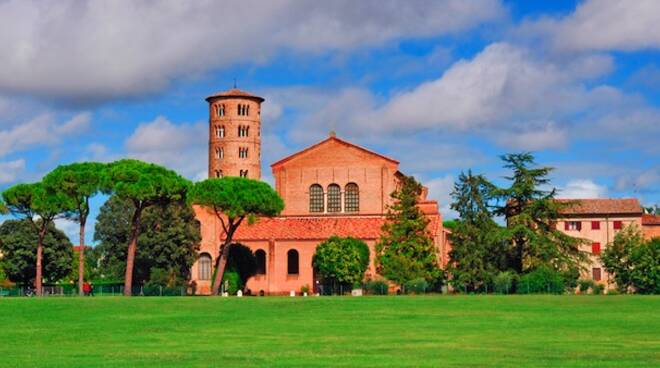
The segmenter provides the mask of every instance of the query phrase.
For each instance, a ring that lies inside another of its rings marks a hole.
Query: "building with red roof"
[[[305,286],[313,290],[318,282],[312,266],[312,259],[317,245],[334,235],[359,238],[367,244],[372,252],[366,278],[377,277],[374,262],[375,246],[386,218],[387,209],[391,202],[390,194],[396,189],[403,175],[399,170],[398,161],[339,138],[332,132],[327,138],[307,148],[279,160],[271,165],[276,190],[283,199],[285,206],[280,216],[273,218],[262,218],[253,224],[243,223],[233,239],[251,248],[256,255],[259,273],[249,280],[247,286],[253,293],[276,294],[287,294],[292,291],[299,292]],[[210,108],[209,176],[244,173],[251,178],[260,179],[260,173],[252,168],[260,163],[260,133],[260,104],[263,99],[246,92],[234,89],[207,97]],[[192,267],[192,277],[200,294],[208,294],[219,244],[223,236],[221,224],[207,208],[195,207],[201,226],[202,237],[199,260]],[[420,197],[419,206],[429,220],[429,230],[437,247],[439,266],[447,263],[448,246],[437,202],[426,198],[426,188]],[[216,126],[223,126],[222,136],[214,134]],[[225,149],[222,156],[215,154],[218,148]],[[253,106],[251,110],[240,106]]]
[[[642,231],[646,238],[652,237],[655,231],[656,236],[660,236],[660,222],[656,223],[655,216],[645,215],[638,199],[634,198],[600,198],[596,199],[556,199],[567,206],[560,211],[561,217],[557,223],[558,229],[571,236],[584,239],[588,242],[581,249],[589,255],[589,261],[587,265],[587,271],[583,273],[582,277],[591,279],[611,286],[614,282],[604,268],[600,260],[600,253],[611,243],[618,232],[627,226],[636,226]]]

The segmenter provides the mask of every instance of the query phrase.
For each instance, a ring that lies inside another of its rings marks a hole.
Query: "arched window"
[[[295,275],[299,274],[299,252],[294,249],[292,249],[287,252],[287,273],[290,275]]]
[[[323,187],[318,184],[314,184],[309,188],[310,202],[310,212],[315,213],[322,213],[324,210],[324,200]]]
[[[216,170],[215,172],[215,176],[216,178],[220,178],[224,175],[223,174],[222,170]]]
[[[359,212],[359,188],[357,184],[353,183],[350,183],[345,186],[345,205],[344,203],[345,212]]]
[[[224,116],[225,114],[225,108],[224,104],[220,104],[216,106],[217,110],[217,116],[220,117]]]
[[[256,270],[256,274],[261,275],[265,275],[266,273],[266,253],[264,250],[260,249],[255,252],[256,263],[257,265]]]
[[[225,127],[223,126],[217,126],[215,131],[216,135],[216,137],[221,138],[223,138],[225,135]]]
[[[211,268],[212,260],[211,256],[207,253],[202,253],[198,260],[198,280],[210,280],[212,271]]]
[[[249,177],[248,176],[248,170],[240,170],[239,172],[239,176],[245,178]]]
[[[222,147],[218,147],[220,148],[216,148],[215,153],[215,155],[216,159],[220,159],[224,158],[224,151]]]
[[[339,185],[335,184],[329,184],[327,192],[327,212],[341,212],[341,189]]]

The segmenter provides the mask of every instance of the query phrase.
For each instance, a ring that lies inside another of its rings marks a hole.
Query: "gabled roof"
[[[642,225],[647,226],[653,226],[660,225],[660,215],[644,214],[642,216]]]
[[[257,96],[245,91],[236,88],[232,88],[232,89],[224,91],[219,92],[215,94],[211,95],[206,98],[206,101],[210,101],[211,99],[218,98],[223,98],[240,97],[258,100],[259,102],[263,102],[264,98]]]
[[[560,213],[563,215],[589,215],[594,214],[598,215],[615,214],[630,214],[641,215],[643,211],[638,199],[634,198],[610,199],[556,199],[557,201],[566,203],[570,202],[574,202],[575,204],[561,210]]]
[[[272,164],[271,163],[271,168],[282,165],[282,164],[316,149],[331,142],[335,142],[351,148],[354,148],[385,160],[395,164],[399,164],[399,162],[393,159],[375,152],[341,139],[336,137],[332,132],[329,137],[324,140],[304,149],[286,157]]]
[[[239,227],[234,237],[235,241],[256,240],[324,240],[334,235],[342,237],[352,237],[360,239],[374,240],[380,237],[383,224],[387,221],[386,216],[362,216],[358,215],[350,216],[285,216],[270,218],[259,218],[255,224],[245,224]],[[440,216],[428,216],[429,222],[428,228],[434,236],[437,235],[440,223]]]

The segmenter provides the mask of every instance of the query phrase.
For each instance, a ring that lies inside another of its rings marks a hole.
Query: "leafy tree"
[[[451,276],[451,281],[455,288],[469,292],[481,291],[491,283],[499,272],[506,269],[506,241],[501,238],[501,228],[493,221],[489,206],[495,186],[482,175],[473,175],[471,171],[460,174],[451,194],[453,198],[451,208],[458,212],[460,218],[450,236],[452,246],[448,270]]]
[[[157,269],[175,280],[188,280],[190,268],[196,259],[200,240],[200,226],[191,207],[182,202],[171,202],[171,203],[155,205],[144,209],[141,218],[133,271],[133,281],[139,285],[151,280],[152,269]],[[101,266],[99,272],[112,279],[120,279],[125,272],[132,222],[132,213],[135,207],[130,200],[112,196],[100,209],[95,228],[94,240],[100,242],[96,247],[96,252],[101,260]]]
[[[561,203],[554,200],[556,189],[546,190],[540,188],[550,185],[549,173],[554,169],[547,167],[537,167],[534,161],[534,157],[529,153],[508,154],[501,157],[505,164],[504,167],[513,171],[513,175],[505,178],[511,182],[510,188],[501,188],[493,191],[502,204],[496,208],[495,214],[506,218],[507,226],[503,233],[513,247],[509,255],[511,268],[519,273],[527,272],[542,266],[547,266],[559,272],[570,274],[576,274],[575,270],[579,269],[581,263],[586,260],[586,255],[578,249],[584,240],[571,237],[556,229],[555,224],[561,208],[572,205],[572,203]]]
[[[443,221],[443,227],[445,228],[453,231],[456,227],[458,225],[458,221],[453,219],[451,220],[447,220]]]
[[[266,183],[245,178],[231,177],[214,178],[195,183],[189,195],[189,201],[193,204],[203,206],[212,212],[220,222],[223,230],[223,234],[216,263],[216,269],[213,284],[213,294],[217,295],[223,278],[230,249],[235,232],[246,218],[251,222],[256,220],[256,216],[274,216],[280,213],[284,206],[283,201],[275,191]]]
[[[380,274],[400,285],[415,279],[422,278],[432,283],[437,282],[442,274],[439,267],[436,249],[431,236],[427,228],[429,221],[417,206],[419,197],[422,191],[422,186],[412,177],[403,177],[400,183],[400,188],[392,193],[393,204],[388,208],[387,220],[382,229],[382,234],[376,246],[377,255],[376,262]]]
[[[35,276],[34,282],[37,296],[42,294],[42,276],[43,242],[49,228],[55,219],[62,215],[65,210],[71,206],[67,198],[40,183],[33,184],[18,184],[4,191],[2,196],[8,209],[14,216],[25,219],[33,226],[38,235],[37,240]]]
[[[71,206],[67,215],[71,219],[79,223],[79,240],[80,250],[78,253],[78,280],[79,294],[83,295],[83,288],[85,272],[85,228],[88,216],[90,212],[89,200],[100,191],[105,168],[105,164],[93,162],[85,162],[66,165],[61,165],[44,177],[43,182],[69,199]]]
[[[35,284],[37,250],[40,235],[38,229],[41,225],[41,220],[37,220],[37,228],[27,219],[20,220],[6,220],[0,227],[0,252],[2,256],[0,264],[5,275],[13,282],[23,285]],[[72,244],[65,234],[50,223],[47,228],[42,240],[44,265],[43,272],[43,278],[52,283],[60,280],[70,273],[72,258]]]
[[[364,274],[368,267],[369,263],[369,248],[363,241],[350,237],[344,238],[333,236],[328,239],[317,246],[312,262],[314,268],[324,283],[339,284],[350,286],[354,286],[360,284],[364,278]]]
[[[633,224],[625,227],[617,233],[612,243],[608,245],[601,254],[600,258],[607,272],[613,275],[619,290],[624,293],[631,289],[643,294],[660,293],[660,271],[657,267],[660,263],[660,237],[645,242],[640,228]]]
[[[110,164],[104,176],[104,190],[130,202],[133,207],[131,211],[130,232],[128,243],[124,284],[124,296],[131,296],[136,251],[140,234],[142,215],[146,208],[156,205],[164,205],[171,202],[184,201],[186,197],[186,193],[190,187],[190,182],[173,171],[157,165],[129,159],[124,159]]]

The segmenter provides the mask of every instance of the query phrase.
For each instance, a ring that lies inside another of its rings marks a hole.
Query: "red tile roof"
[[[250,93],[236,88],[231,89],[226,91],[219,92],[215,94],[211,95],[206,98],[206,101],[209,101],[211,99],[221,97],[242,97],[254,99],[259,100],[257,101],[262,102],[265,100],[261,97],[257,96]]]
[[[660,225],[660,215],[643,214],[642,217],[642,225],[647,226],[649,226]]]
[[[381,229],[386,220],[384,216],[322,216],[306,217],[287,217],[261,218],[255,223],[251,225],[246,224],[239,227],[234,237],[237,241],[246,240],[323,240],[335,235],[345,237],[349,236],[361,239],[378,239],[381,233]],[[435,236],[437,232],[440,216],[430,217],[429,229]]]
[[[334,141],[349,147],[355,148],[362,151],[367,153],[378,157],[391,162],[395,164],[399,164],[398,161],[388,157],[349,142],[336,137],[333,132],[329,137],[324,140],[304,149],[286,157],[270,165],[274,168],[292,159],[309,152],[315,149],[320,146],[332,141]]]
[[[561,210],[561,214],[568,215],[606,214],[637,214],[641,215],[643,211],[638,199],[634,198],[626,198],[622,199],[557,199],[557,201],[565,203],[571,202],[575,202],[575,204]]]

